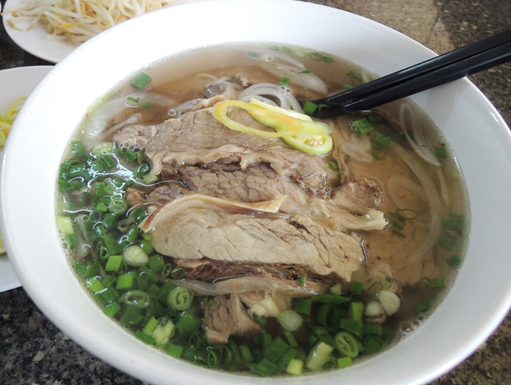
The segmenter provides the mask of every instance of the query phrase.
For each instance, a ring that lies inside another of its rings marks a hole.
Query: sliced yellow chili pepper
[[[216,103],[212,109],[213,116],[222,123],[231,129],[259,136],[268,137],[281,137],[292,134],[297,134],[303,131],[303,126],[300,120],[247,102],[231,100]],[[229,106],[236,106],[245,110],[253,117],[258,120],[264,118],[264,124],[276,130],[278,132],[270,132],[247,126],[231,119],[227,115],[227,111]]]
[[[266,104],[257,100],[253,100],[249,103],[238,101],[227,101],[216,103],[212,110],[213,116],[228,127],[234,130],[265,137],[280,137],[289,145],[299,150],[312,155],[324,155],[331,151],[333,147],[333,143],[330,126],[326,123],[312,120],[309,116]],[[277,132],[270,132],[251,127],[246,126],[227,117],[227,110],[229,106],[236,106],[244,109],[256,120],[266,126],[273,128]]]

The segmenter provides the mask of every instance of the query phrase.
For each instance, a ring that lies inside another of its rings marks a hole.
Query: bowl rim
[[[433,56],[432,51],[400,33],[378,23],[344,11],[316,4],[298,2],[291,0],[207,0],[168,8],[130,20],[102,33],[79,47],[54,68],[27,100],[15,123],[13,131],[7,143],[1,181],[1,208],[4,220],[1,227],[13,265],[26,291],[47,317],[79,344],[103,360],[135,377],[154,383],[188,383],[202,378],[213,384],[240,382],[240,376],[203,369],[181,361],[174,360],[137,340],[112,322],[105,322],[103,315],[71,274],[66,260],[53,258],[52,269],[62,274],[52,279],[38,276],[39,271],[48,271],[48,267],[31,255],[39,249],[55,251],[55,243],[58,238],[56,227],[46,228],[48,221],[44,216],[55,212],[54,206],[39,208],[19,202],[23,198],[47,205],[48,197],[55,199],[55,187],[41,189],[42,195],[34,197],[29,185],[21,178],[24,154],[39,143],[56,143],[57,147],[69,141],[71,133],[59,128],[61,123],[55,123],[56,129],[48,132],[29,133],[29,127],[38,120],[51,123],[56,107],[44,110],[39,106],[50,95],[56,96],[54,89],[64,90],[70,80],[86,73],[93,73],[100,68],[94,61],[109,53],[111,45],[118,42],[125,48],[126,43],[122,36],[138,30],[143,37],[150,32],[172,31],[177,34],[186,26],[185,19],[192,14],[202,22],[208,21],[207,15],[244,15],[248,8],[252,15],[264,15],[270,26],[278,22],[280,18],[272,14],[281,11],[294,18],[293,23],[310,22],[309,33],[315,36],[337,19],[356,29],[364,43],[371,45],[371,39],[381,42],[390,38],[388,49],[392,52],[407,49],[409,54],[405,61],[410,64]],[[408,364],[398,373],[374,373],[375,368],[382,368],[392,364],[389,354],[382,354],[344,370],[341,381],[337,371],[315,375],[315,380],[327,382],[335,379],[340,383],[372,383],[357,377],[357,372],[364,370],[375,378],[385,379],[395,384],[418,384],[433,380],[454,367],[481,345],[501,322],[511,305],[511,283],[505,282],[504,289],[484,304],[484,313],[474,322],[461,326],[467,335],[462,341],[442,329],[438,331],[450,349],[430,358],[422,357],[422,362],[408,362],[404,351],[417,343],[427,344],[427,332],[441,324],[436,313],[448,313],[444,300],[435,312],[418,331],[390,349]],[[511,135],[507,126],[497,111],[477,88],[467,78],[412,98],[420,106],[433,105],[446,89],[464,103],[474,103],[485,110],[485,121],[493,121],[497,130],[494,139],[488,134],[487,143],[502,143],[495,153],[510,165],[511,157],[500,152],[511,147]],[[143,47],[141,36],[130,35],[130,40],[139,44],[137,58],[130,53],[123,53],[121,57],[134,61],[127,68],[131,71],[108,68],[98,77],[102,79],[122,79],[128,74],[151,63],[157,55],[149,45]],[[247,25],[254,27],[254,20],[234,21],[236,40],[246,38],[254,42],[262,40],[242,28]],[[361,49],[344,37],[337,41],[330,37],[318,44],[318,50],[325,51],[334,44],[341,44],[347,49]],[[473,269],[475,261],[473,257],[465,262],[451,291],[459,292],[459,282],[466,279],[467,268]],[[61,117],[65,121],[70,116],[84,115],[86,107],[69,106]],[[94,80],[96,98],[112,88],[113,84],[98,84],[99,80]],[[53,167],[58,156],[48,151],[42,151],[41,158]],[[389,68],[389,63],[382,59],[372,64],[371,70],[382,75],[381,68]],[[209,36],[202,36],[204,41],[233,39],[212,31]],[[69,95],[70,98],[92,101],[84,80],[78,81],[88,96]],[[25,205],[36,209],[31,218],[19,219],[19,212],[27,214]],[[172,39],[172,49],[179,53],[187,44]],[[282,43],[290,44],[298,42],[297,38],[282,33]],[[168,16],[176,21],[174,26],[160,26]],[[484,227],[475,221],[472,231],[480,231],[486,236]],[[46,172],[43,165],[35,164],[33,174]],[[77,306],[88,301],[87,315]],[[478,240],[471,239],[468,247],[477,249]],[[115,345],[101,343],[103,339],[115,339]],[[265,379],[245,377],[248,382],[260,382]],[[301,379],[285,378],[286,383],[302,382]],[[20,193],[14,186],[24,187],[28,190]],[[130,349],[139,349],[144,354],[135,354]],[[110,54],[109,58],[116,63],[120,60]],[[69,290],[73,297],[72,302],[64,290]],[[57,101],[65,102],[65,96],[58,96]],[[57,169],[53,168],[52,175],[56,181]],[[40,247],[29,244],[38,239]],[[200,37],[192,37],[196,47]],[[338,27],[350,37],[355,33],[346,31]],[[508,177],[509,171],[502,171],[500,175]],[[511,212],[507,207],[499,215]],[[511,240],[504,239],[504,243],[511,246]],[[475,201],[471,195],[471,212]],[[163,362],[168,362],[168,368],[162,368]],[[292,30],[303,28],[293,24]],[[40,176],[34,174],[34,180],[39,181]],[[84,69],[84,61],[89,67]],[[47,239],[41,238],[43,232]]]

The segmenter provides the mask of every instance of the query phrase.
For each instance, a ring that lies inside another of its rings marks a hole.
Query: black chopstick
[[[501,33],[407,68],[367,83],[322,99],[312,101],[318,105],[325,105],[331,107],[318,109],[316,115],[324,117],[348,114],[370,109],[389,102],[414,94],[498,65],[511,60],[511,29]]]

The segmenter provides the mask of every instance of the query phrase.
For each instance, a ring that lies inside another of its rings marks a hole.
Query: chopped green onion
[[[129,96],[128,98],[127,96],[127,100],[135,103],[139,103],[140,101],[140,97],[134,98]]]
[[[320,325],[326,328],[330,331],[336,331],[338,324],[340,316],[339,315],[339,310],[333,306],[328,304],[326,304],[321,306],[318,310],[317,315],[317,320]]]
[[[149,110],[151,107],[151,103],[145,102],[147,103],[141,103],[140,108],[143,110]]]
[[[291,347],[284,353],[278,361],[277,364],[278,368],[281,370],[285,369],[290,361],[295,358],[298,353],[297,350]]]
[[[372,323],[365,323],[364,326],[364,335],[375,335],[379,337],[382,337],[383,335],[383,327],[380,325]]]
[[[302,370],[304,363],[304,362],[298,359],[297,359],[292,358],[289,362],[286,369],[286,372],[294,375],[299,376],[302,374]]]
[[[390,144],[390,136],[381,132],[377,131],[374,139],[373,142],[374,147],[379,150],[387,150]]]
[[[380,115],[376,113],[370,114],[372,115],[367,116],[367,119],[371,122],[377,123],[382,121],[382,119]]]
[[[234,361],[238,365],[242,363],[241,352],[240,354],[239,348],[235,341],[231,339],[229,341],[229,346],[232,352]]]
[[[349,302],[351,298],[332,294],[320,294],[312,298],[313,301],[323,303],[334,305]]]
[[[338,295],[342,295],[342,284],[339,282],[330,288],[330,292],[333,294]]]
[[[373,130],[374,130],[374,128],[367,118],[363,117],[352,121],[350,123],[351,126],[354,131],[360,134],[364,134]]]
[[[459,238],[452,235],[444,231],[444,233],[443,231],[438,239],[438,244],[444,249],[449,251],[453,251],[457,249],[460,245],[460,243]]]
[[[167,348],[167,354],[171,355],[171,356],[176,358],[180,358],[182,354],[184,349],[182,346],[170,343]]]
[[[298,313],[305,315],[310,315],[312,310],[312,299],[310,298],[299,298],[294,301],[294,310]]]
[[[344,357],[337,359],[338,368],[342,368],[350,366],[353,364],[352,358],[350,357]]]
[[[305,364],[307,368],[311,370],[316,371],[320,370],[323,365],[328,361],[334,348],[326,343],[321,341],[315,345],[308,355],[307,360]]]
[[[279,314],[278,319],[279,322],[282,327],[283,328],[288,331],[295,331],[300,328],[303,322],[303,317],[298,313],[292,310],[284,310]]]
[[[255,52],[249,52],[246,54],[250,57],[256,58],[259,57],[259,54]]]
[[[283,77],[280,82],[279,84],[281,87],[285,87],[289,85],[290,80],[291,79],[287,77]]]
[[[309,69],[302,71],[299,73],[306,74],[314,72],[313,71]]]
[[[116,288],[117,290],[130,289],[133,287],[134,279],[135,275],[132,273],[128,273],[126,274],[120,275],[117,280]]]
[[[106,305],[103,310],[108,316],[113,317],[117,314],[118,314],[121,309],[121,306],[115,301],[111,303]]]
[[[447,152],[445,147],[443,146],[435,146],[435,150],[436,156],[437,158],[441,158],[443,159],[447,158]]]
[[[135,88],[140,89],[140,90],[145,88],[151,81],[151,77],[146,74],[142,72],[141,71],[131,82],[131,83]]]
[[[187,271],[185,267],[181,266],[178,266],[171,270],[171,277],[174,279],[181,279],[185,276]]]
[[[461,264],[461,259],[458,255],[454,255],[454,256],[448,258],[446,261],[449,267],[452,267],[457,266]]]
[[[180,311],[187,310],[192,304],[194,296],[193,292],[183,287],[176,287],[168,294],[167,301],[168,306],[176,310]]]
[[[108,205],[108,211],[112,213],[123,214],[127,211],[128,207],[128,202],[124,199],[120,197],[114,197],[110,202]]]
[[[95,293],[97,293],[105,289],[105,288],[103,285],[97,278],[93,277],[91,278],[90,278],[85,281],[88,288],[89,288]]]
[[[434,289],[440,289],[445,287],[445,281],[441,278],[433,278],[429,279],[429,286]]]
[[[277,365],[265,358],[264,358],[253,367],[253,371],[260,375],[264,377],[266,377],[270,375],[277,369]]]
[[[350,302],[349,309],[349,318],[354,321],[362,322],[363,315],[364,309],[364,304],[361,302],[356,302],[352,301],[354,302]]]
[[[269,345],[264,351],[263,354],[264,357],[272,362],[277,362],[279,359],[290,347],[281,337],[277,336]]]
[[[149,258],[149,266],[153,271],[157,273],[162,271],[164,267],[165,264],[164,259],[161,255],[154,255],[150,257]]]
[[[383,344],[381,340],[375,336],[369,335],[364,340],[364,348],[366,352],[372,354],[380,352],[383,346]]]
[[[141,324],[144,319],[144,315],[140,314],[140,310],[136,307],[132,306],[128,306],[124,311],[122,315],[121,316],[120,321],[123,325],[128,326],[136,326],[140,324]]]
[[[303,110],[306,115],[312,116],[314,114],[318,107],[318,105],[312,102],[308,101],[307,101],[304,103]]]
[[[247,364],[251,363],[254,360],[249,348],[247,345],[240,345],[239,348],[240,353],[244,363]]]
[[[425,297],[424,297],[415,305],[413,307],[413,311],[415,315],[417,315],[430,309],[432,305],[431,300]]]
[[[150,305],[151,301],[147,293],[141,290],[133,290],[125,292],[121,297],[120,301],[126,304],[139,309],[145,309]]]
[[[119,270],[123,260],[123,256],[121,255],[111,255],[110,257],[109,255],[107,262],[105,266],[105,271],[117,271]]]
[[[198,317],[192,314],[189,314],[185,312],[184,311],[180,318],[176,324],[177,328],[186,332],[192,333],[200,329],[202,322],[202,320]]]
[[[327,167],[332,170],[335,171],[339,171],[340,169],[338,164],[337,161],[334,160],[332,161],[327,162]]]
[[[151,317],[147,323],[143,330],[144,333],[148,335],[152,335],[152,334],[158,325],[159,323],[159,321],[153,317]]]
[[[464,227],[464,216],[462,215],[451,215],[453,216],[446,217],[442,217],[441,219],[442,227],[447,230],[451,230],[454,231],[460,235],[463,233]]]
[[[345,319],[340,319],[339,324],[339,328],[357,336],[361,338],[363,337],[364,326],[363,323],[358,321]]]
[[[289,345],[294,348],[297,348],[298,346],[298,344],[292,333],[286,330],[284,330],[283,333],[285,336],[287,340]]]
[[[138,267],[146,264],[149,262],[149,258],[146,252],[139,246],[135,245],[131,245],[126,248],[123,253],[123,260],[127,265],[132,266]]]
[[[364,284],[356,281],[352,281],[350,288],[350,293],[357,295],[362,295],[364,287]]]
[[[138,330],[135,333],[136,337],[140,340],[150,345],[152,345],[155,343],[155,339],[151,336],[147,335],[145,332]]]

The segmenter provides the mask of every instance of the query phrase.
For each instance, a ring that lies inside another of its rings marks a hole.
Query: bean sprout
[[[161,8],[165,6],[188,2],[194,0],[27,0],[21,4],[6,10],[1,16],[10,14],[14,17],[6,20],[11,27],[17,29],[16,22],[28,20],[32,22],[27,29],[31,29],[38,26],[44,26],[50,40],[59,40],[63,38],[74,44],[79,44],[107,29],[126,20]]]

